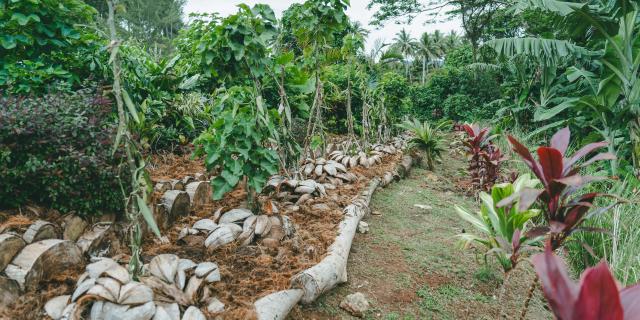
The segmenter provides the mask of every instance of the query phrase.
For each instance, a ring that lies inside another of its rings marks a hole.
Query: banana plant
[[[465,248],[473,244],[478,244],[486,249],[485,256],[494,255],[506,274],[517,265],[521,256],[527,251],[531,251],[539,242],[540,238],[532,233],[527,235],[527,230],[531,225],[530,220],[540,214],[540,210],[529,208],[532,203],[511,203],[505,207],[498,204],[528,188],[533,188],[540,184],[539,180],[531,178],[529,174],[523,174],[512,183],[506,183],[494,185],[490,194],[483,192],[479,194],[482,202],[480,212],[472,213],[458,206],[455,207],[458,214],[462,219],[472,224],[479,234],[465,233],[457,235],[463,242]]]
[[[536,115],[537,120],[549,120],[567,109],[575,114],[585,117],[587,121],[581,126],[592,126],[610,143],[609,151],[618,153],[620,157],[611,160],[611,172],[615,175],[618,169],[618,159],[631,158],[636,174],[640,173],[640,5],[637,1],[627,0],[591,0],[578,3],[553,0],[520,0],[515,3],[516,12],[528,8],[549,11],[562,17],[564,30],[574,38],[585,41],[586,47],[578,46],[567,40],[527,38],[519,39],[501,39],[490,41],[489,45],[501,54],[527,53],[539,57],[545,61],[552,62],[562,57],[585,58],[586,65],[595,66],[586,70],[579,65],[567,70],[567,79],[573,82],[580,81],[585,89],[567,97],[568,99],[550,108],[542,108]],[[617,139],[622,135],[626,135],[625,139]]]

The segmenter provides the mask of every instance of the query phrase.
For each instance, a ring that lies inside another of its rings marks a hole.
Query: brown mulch
[[[368,169],[359,167],[350,170],[360,178],[356,183],[340,185],[334,190],[327,190],[327,197],[313,199],[301,206],[299,211],[294,212],[282,210],[282,214],[288,215],[295,224],[296,234],[294,238],[283,241],[279,248],[269,248],[259,244],[245,247],[228,245],[211,252],[205,249],[202,243],[203,238],[198,239],[192,244],[178,243],[177,237],[182,227],[191,225],[199,219],[211,217],[216,210],[222,207],[227,210],[237,207],[243,203],[245,196],[242,186],[226,195],[224,199],[211,202],[175,223],[173,228],[164,233],[170,240],[169,244],[159,245],[152,239],[146,239],[144,251],[149,259],[157,254],[171,253],[197,261],[215,261],[220,267],[223,280],[212,286],[214,293],[226,305],[223,319],[252,319],[253,304],[258,298],[290,287],[290,279],[296,274],[318,263],[327,254],[327,249],[334,241],[338,225],[343,217],[342,211],[368,184],[371,179],[395,168],[401,157],[400,154],[384,157],[382,164],[374,166]],[[312,205],[325,202],[331,210],[327,212],[316,212],[311,209]],[[183,167],[198,168],[198,164],[190,165],[185,162],[185,156],[177,159]],[[178,175],[168,176],[165,170],[159,170],[164,178],[182,178]],[[276,202],[279,208],[285,207]],[[192,175],[193,171],[183,173]],[[153,180],[160,179],[152,175]],[[171,167],[167,164],[162,166]]]

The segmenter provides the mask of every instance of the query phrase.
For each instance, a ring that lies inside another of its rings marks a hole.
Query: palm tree
[[[422,72],[421,83],[424,84],[425,82],[426,75],[428,71],[428,63],[434,59],[441,57],[442,51],[442,42],[436,42],[436,36],[425,32],[420,38],[417,44],[417,48],[416,53],[422,60]]]
[[[445,52],[453,49],[459,46],[461,42],[460,36],[457,34],[455,30],[451,30],[449,34],[445,37],[443,43],[445,48]]]
[[[394,45],[403,56],[404,58],[405,72],[405,76],[409,77],[409,57],[414,54],[415,44],[415,39],[403,28],[400,32],[396,34],[396,37],[392,40],[396,41]]]

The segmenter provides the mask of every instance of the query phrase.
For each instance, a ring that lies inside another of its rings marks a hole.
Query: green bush
[[[57,81],[64,81],[70,84],[79,84],[89,77],[94,77],[100,61],[106,61],[106,53],[102,48],[106,42],[88,28],[79,27],[79,25],[91,25],[96,11],[81,0],[28,0],[23,1],[0,1],[0,62],[0,88],[8,88],[8,92],[24,93],[41,91],[47,86]]]
[[[117,176],[117,166],[119,162],[111,157],[115,127],[109,116],[112,109],[110,101],[91,90],[85,90],[72,93],[55,93],[36,98],[29,98],[10,96],[0,97],[0,203],[0,207],[15,207],[30,203],[35,203],[63,211],[75,210],[81,215],[95,215],[101,210],[117,211],[122,208],[123,198]]]
[[[396,72],[386,72],[382,77],[379,85],[385,100],[385,106],[392,116],[396,119],[409,112],[410,101],[407,100],[409,93],[407,89],[408,85],[406,78],[402,75]]]
[[[474,104],[472,100],[468,95],[462,94],[455,94],[450,96],[444,101],[443,106],[445,116],[449,119],[456,121],[462,121],[469,120],[473,119]]]
[[[440,95],[432,87],[424,85],[415,85],[410,88],[410,97],[412,108],[412,112],[413,116],[419,119],[437,120],[442,118],[444,115],[442,107],[442,100]]]

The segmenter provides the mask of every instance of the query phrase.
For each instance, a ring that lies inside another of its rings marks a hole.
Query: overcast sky
[[[370,0],[351,0],[351,5],[347,12],[350,19],[360,21],[365,27],[371,31],[367,44],[367,52],[375,39],[380,38],[385,39],[386,42],[390,42],[394,38],[396,33],[404,27],[415,37],[426,31],[431,32],[437,29],[447,33],[451,30],[456,30],[458,34],[462,34],[460,23],[458,20],[425,24],[426,20],[424,17],[415,19],[411,25],[398,25],[393,22],[389,22],[382,28],[377,30],[369,24],[375,8],[369,12],[366,7]],[[217,12],[224,16],[237,12],[236,4],[245,3],[251,6],[257,3],[264,3],[270,5],[280,19],[283,11],[287,9],[292,3],[300,3],[304,0],[264,0],[260,1],[248,0],[187,0],[185,10],[185,14],[194,13]]]

